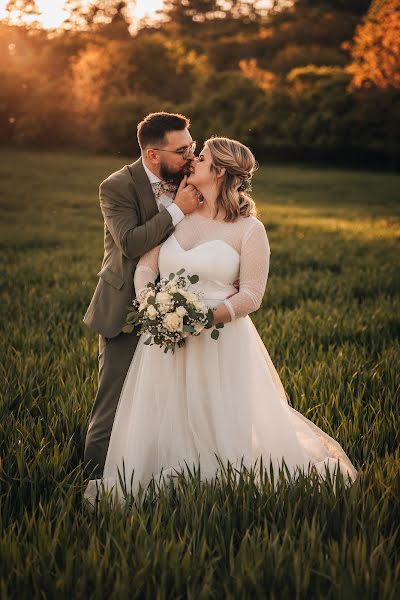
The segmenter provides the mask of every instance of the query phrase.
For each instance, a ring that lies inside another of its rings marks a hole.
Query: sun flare
[[[65,0],[36,0],[37,7],[41,14],[37,20],[46,28],[58,28],[68,15],[64,10]],[[156,17],[156,11],[162,8],[163,0],[137,0],[137,2],[127,2],[128,6],[131,5],[130,12],[135,23],[145,17],[152,19]],[[6,14],[5,8],[7,4],[8,0],[0,0],[0,18],[4,18]],[[26,22],[29,23],[32,19],[27,17]]]

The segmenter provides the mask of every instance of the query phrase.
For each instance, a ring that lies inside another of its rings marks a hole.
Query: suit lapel
[[[137,191],[139,199],[143,206],[148,218],[151,218],[159,212],[150,181],[143,167],[142,159],[140,158],[136,161],[127,167],[129,170]]]

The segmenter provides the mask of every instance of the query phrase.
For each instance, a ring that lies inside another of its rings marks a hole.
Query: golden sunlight
[[[36,4],[41,14],[37,20],[46,28],[55,28],[59,26],[67,16],[63,9],[66,0],[36,0]],[[135,22],[146,17],[151,19],[156,17],[156,11],[162,8],[163,0],[138,0],[135,2],[126,2],[132,5],[130,12]],[[0,0],[0,19],[6,16],[5,8],[9,0]],[[29,18],[27,24],[33,19]]]

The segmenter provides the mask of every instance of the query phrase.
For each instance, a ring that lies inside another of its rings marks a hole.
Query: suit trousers
[[[91,413],[86,437],[84,453],[84,464],[85,476],[93,479],[102,478],[113,423],[122,387],[139,340],[135,330],[131,333],[122,333],[112,338],[99,337],[99,364],[98,389]]]

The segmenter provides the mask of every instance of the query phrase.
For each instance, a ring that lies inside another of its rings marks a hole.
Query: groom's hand
[[[185,175],[180,184],[175,197],[174,201],[177,206],[181,209],[184,214],[188,214],[191,213],[197,209],[199,205],[198,193],[196,189],[193,185],[187,183],[187,176]]]

